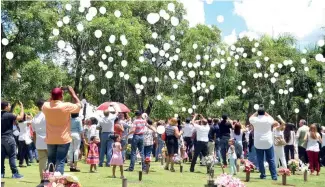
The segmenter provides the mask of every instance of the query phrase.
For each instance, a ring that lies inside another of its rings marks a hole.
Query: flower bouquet
[[[244,170],[242,171],[246,172],[246,181],[247,183],[250,179],[250,173],[255,170],[255,167],[253,163],[248,160],[243,160],[242,158],[241,162],[244,166]]]
[[[210,178],[213,178],[214,176],[214,172],[213,168],[215,164],[215,157],[211,155],[209,156],[204,157],[204,159],[203,159],[207,168],[207,173],[209,174]]]
[[[150,157],[146,157],[144,161],[146,168],[146,172],[148,175],[149,171],[149,170],[151,159]]]
[[[75,176],[68,174],[61,175],[61,173],[59,172],[55,172],[54,175],[49,178],[49,183],[43,186],[46,187],[81,187],[81,183],[80,185],[78,178]]]
[[[279,174],[282,175],[282,184],[285,185],[286,185],[286,177],[291,175],[291,171],[289,169],[285,168],[281,168],[279,171]]]
[[[244,183],[239,180],[241,179],[236,178],[231,175],[223,174],[222,174],[218,176],[216,180],[215,178],[214,185],[215,185],[219,187],[245,187]]]
[[[288,161],[288,167],[294,176],[295,172],[296,171],[297,171],[298,166],[299,168],[299,161],[292,159]]]

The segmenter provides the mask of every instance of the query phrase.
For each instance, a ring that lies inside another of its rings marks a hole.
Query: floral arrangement
[[[231,175],[223,174],[222,174],[218,176],[216,180],[215,178],[214,184],[218,186],[219,187],[245,187],[244,183],[239,180],[241,179],[236,178]]]
[[[209,156],[204,157],[203,161],[204,160],[202,163],[204,162],[207,167],[207,168],[211,169],[215,164],[215,160],[214,156],[211,155]]]
[[[293,172],[297,171],[297,169],[299,166],[299,161],[294,159],[292,159],[288,161],[288,168],[290,168],[291,172]]]
[[[49,178],[49,183],[43,186],[46,187],[81,187],[81,183],[80,185],[78,178],[75,176],[68,174],[61,175],[61,173],[59,172],[55,172],[54,175]]]
[[[281,168],[279,171],[279,174],[282,175],[290,176],[291,175],[291,171],[289,169],[285,168]]]
[[[249,160],[245,160],[240,162],[243,164],[244,164],[244,170],[242,171],[246,172],[250,172],[255,170],[255,165],[251,162]]]
[[[177,154],[175,154],[173,158],[174,163],[177,164],[181,164],[182,158]]]
[[[146,157],[144,162],[146,163],[144,164],[150,164],[151,160],[151,158],[150,157]]]

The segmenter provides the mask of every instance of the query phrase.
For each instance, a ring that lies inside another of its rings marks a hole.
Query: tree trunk
[[[152,98],[149,102],[148,106],[145,111],[145,114],[146,112],[149,116],[150,115],[153,105],[154,104]]]

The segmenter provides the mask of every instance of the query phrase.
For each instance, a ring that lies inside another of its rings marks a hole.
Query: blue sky
[[[297,47],[301,49],[313,45],[325,35],[325,31],[320,28],[325,27],[325,0],[243,0],[239,1],[235,0],[178,0],[183,3],[187,11],[187,18],[190,22],[191,27],[199,23],[210,25],[217,25],[221,30],[224,37],[231,35],[234,28],[237,36],[243,31],[253,32],[259,35],[267,34],[276,37],[285,33],[290,33],[298,39]],[[217,15],[221,15],[225,18],[223,23],[217,23]]]

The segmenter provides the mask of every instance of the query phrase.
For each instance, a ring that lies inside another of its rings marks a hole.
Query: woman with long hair
[[[279,160],[281,161],[282,167],[287,168],[287,163],[285,157],[284,148],[285,144],[284,135],[285,124],[283,123],[280,125],[278,122],[274,122],[273,127],[274,144],[274,148],[275,162],[276,168],[277,168],[279,164]]]
[[[306,148],[309,161],[309,168],[311,172],[311,175],[314,175],[314,171],[316,170],[318,176],[320,171],[319,157],[319,153],[320,149],[319,148],[318,142],[322,142],[322,140],[320,135],[317,131],[317,129],[316,124],[312,124],[309,129],[309,131],[306,135],[305,137],[305,141],[307,141],[307,148]]]
[[[289,152],[290,154],[290,158],[293,159],[294,159],[294,153],[295,147],[294,149],[295,141],[295,125],[291,123],[287,123],[284,130],[283,135],[284,133],[284,137],[286,144],[284,147],[284,149],[286,161],[288,164],[289,158]]]
[[[169,164],[171,164],[170,170],[171,172],[175,172],[173,158],[175,154],[178,154],[178,140],[182,134],[182,132],[179,132],[177,125],[177,119],[175,118],[173,118],[169,120],[169,126],[168,124],[165,131],[166,135],[166,141],[168,156],[167,155],[165,170],[169,170]]]
[[[235,150],[237,158],[238,159],[242,159],[243,157],[243,135],[245,131],[246,133],[246,130],[242,129],[242,125],[238,122],[236,122],[234,126],[234,129],[232,137],[234,138],[235,142],[234,147],[235,145]]]

